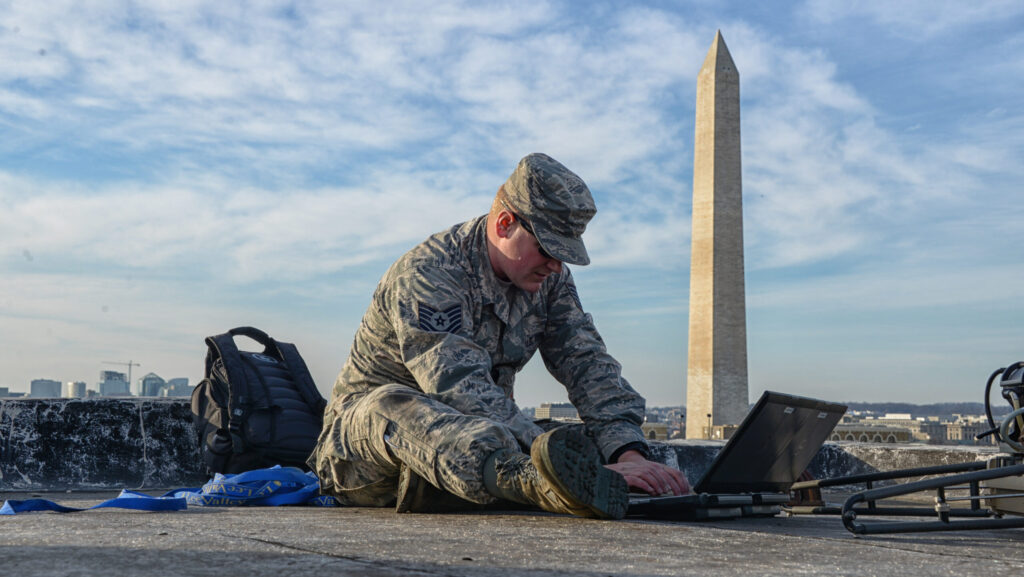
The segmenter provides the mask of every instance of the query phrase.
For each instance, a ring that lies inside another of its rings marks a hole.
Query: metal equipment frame
[[[781,509],[789,515],[803,514],[840,515],[845,528],[855,535],[1017,528],[1024,528],[1024,360],[996,370],[987,380],[984,391],[984,407],[990,429],[977,435],[977,439],[992,435],[1007,454],[985,461],[888,471],[816,480],[797,481],[790,487],[792,500]],[[933,490],[935,494],[933,507],[878,506],[882,500]],[[850,496],[841,507],[823,502],[821,488],[866,484],[866,489]],[[1001,395],[1011,405],[1011,412],[996,425],[991,407],[990,394],[996,378],[1000,378]],[[934,515],[936,520],[907,522],[886,520],[866,523],[858,518],[874,516],[901,517],[925,517]],[[877,488],[873,483],[909,478],[921,479]],[[969,508],[954,508],[949,503],[969,501]],[[946,492],[967,490],[969,494],[950,496]],[[983,499],[989,507],[981,507]],[[1015,517],[1004,518],[1007,513]]]

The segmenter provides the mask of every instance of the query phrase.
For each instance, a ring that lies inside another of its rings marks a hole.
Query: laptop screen
[[[804,471],[846,410],[846,405],[766,391],[746,416],[734,434],[715,458],[708,470],[693,490],[697,493],[746,493],[787,491]]]

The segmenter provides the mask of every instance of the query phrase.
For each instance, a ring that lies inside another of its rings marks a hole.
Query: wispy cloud
[[[499,177],[460,195],[491,194],[516,158],[529,150],[548,150],[583,174],[596,190],[607,190],[609,213],[623,205],[648,206],[641,215],[664,219],[662,207],[687,186],[659,175],[660,163],[687,147],[684,134],[664,118],[663,103],[689,100],[689,72],[665,62],[698,61],[703,50],[678,18],[647,10],[631,11],[593,27],[571,26],[553,6],[464,10],[462,5],[442,6],[426,18],[411,9],[335,11],[312,5],[281,19],[286,6],[269,4],[244,15],[200,3],[183,7],[136,6],[131,10],[74,7],[12,14],[20,35],[48,48],[40,63],[24,72],[39,89],[15,94],[23,107],[35,103],[52,116],[46,130],[34,131],[23,120],[15,129],[47,154],[90,156],[98,148],[126,161],[126,182],[67,186],[39,177],[21,186],[37,193],[13,197],[21,228],[39,233],[38,252],[70,242],[77,256],[93,260],[160,264],[174,257],[186,260],[223,228],[252,237],[270,217],[279,222],[273,251],[256,240],[238,240],[238,256],[286,254],[294,247],[289,235],[326,231],[314,245],[323,247],[312,270],[339,269],[347,263],[375,258],[376,238],[389,234],[397,242],[410,240],[405,224],[417,215],[474,214],[450,208],[462,156],[486,149],[485,162],[501,161]],[[645,238],[662,245],[659,235],[641,229],[635,213],[628,248]],[[241,196],[251,197],[248,211],[224,211]],[[330,247],[349,245],[351,256],[327,258]],[[310,181],[319,172],[338,178],[336,183]],[[422,177],[453,185],[432,190]],[[168,247],[176,229],[187,239]],[[101,232],[84,222],[108,222]],[[61,216],[87,217],[67,223]],[[478,169],[473,184],[485,182]],[[47,205],[62,208],[45,215]]]
[[[853,3],[840,0],[807,0],[809,14],[823,23],[834,24],[847,18],[865,18],[885,28],[889,33],[906,38],[916,38],[923,42],[954,29],[963,28],[986,23],[1008,21],[1024,13],[1024,6],[1012,0],[990,0],[983,2],[962,2],[955,0],[906,0],[899,2],[867,2]]]
[[[294,283],[380,258],[383,252],[421,240],[441,222],[470,217],[486,211],[486,200],[428,188],[414,175],[383,175],[369,188],[282,191],[233,186],[227,181],[149,185],[123,182],[107,187],[90,187],[0,175],[0,203],[7,207],[2,216],[4,257],[16,260],[23,250],[31,251],[39,267],[55,261],[65,266],[119,267],[162,276],[171,268],[183,276],[222,274],[215,282],[250,283],[285,278]]]

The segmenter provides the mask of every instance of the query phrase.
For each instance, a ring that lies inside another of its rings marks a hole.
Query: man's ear
[[[512,225],[515,221],[515,217],[508,211],[502,210],[495,220],[496,233],[499,238],[507,238],[510,232]]]

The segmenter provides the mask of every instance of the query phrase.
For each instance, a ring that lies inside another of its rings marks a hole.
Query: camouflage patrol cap
[[[556,259],[570,264],[587,265],[590,259],[581,237],[588,223],[596,212],[596,207],[588,188],[581,178],[551,157],[540,153],[533,153],[523,158],[503,187],[508,208],[530,225],[541,247]]]

